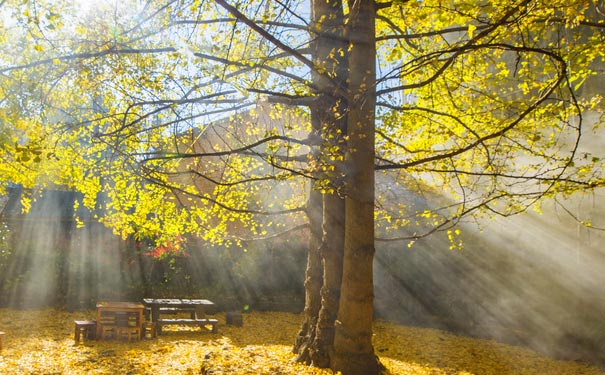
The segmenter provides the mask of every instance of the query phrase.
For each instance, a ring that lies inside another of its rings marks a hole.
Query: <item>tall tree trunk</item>
[[[375,156],[374,141],[375,86],[375,58],[376,54],[375,37],[375,0],[356,0],[350,2],[349,36],[350,48],[349,106],[347,131],[348,137],[348,146],[345,161],[348,174],[346,182],[346,211],[343,274],[340,303],[334,341],[334,351],[331,357],[331,368],[346,375],[368,375],[379,374],[383,368],[374,352],[372,343],[373,301],[374,214],[374,160]]]
[[[323,197],[320,191],[315,188],[312,183],[309,193],[309,198],[306,209],[306,214],[309,221],[310,231],[309,245],[307,257],[307,264],[305,272],[305,304],[301,328],[296,338],[293,351],[297,355],[297,361],[310,364],[311,360],[309,352],[310,345],[314,340],[321,302],[320,291],[322,285],[323,269],[321,260],[320,249],[323,238],[323,230],[322,226],[323,218]],[[319,138],[321,133],[321,122],[319,117],[317,111],[312,110],[311,117],[313,136]],[[318,161],[320,153],[319,148],[314,146],[312,152],[314,160]],[[319,178],[318,173],[316,173],[316,178]]]
[[[330,364],[330,354],[332,350],[334,337],[334,324],[337,317],[342,279],[342,267],[344,243],[344,219],[345,207],[344,200],[335,192],[324,195],[323,226],[323,238],[321,252],[323,271],[323,282],[321,290],[321,306],[318,317],[315,338],[311,345],[310,352],[311,363],[318,367],[327,368]]]
[[[311,197],[314,201],[319,194],[320,203],[310,203],[308,215],[312,229],[316,230],[318,223],[322,234],[312,233],[307,263],[305,286],[305,308],[303,324],[297,338],[294,350],[298,355],[298,360],[319,367],[328,367],[330,363],[329,354],[332,348],[334,333],[334,323],[337,315],[342,277],[342,261],[344,246],[344,229],[345,207],[344,200],[341,196],[342,179],[337,177],[341,170],[340,161],[333,161],[333,171],[320,177],[331,181],[330,188],[335,190],[323,193],[316,191],[311,191]],[[342,149],[342,133],[335,130],[333,121],[331,125],[324,119],[320,122],[323,128],[324,138],[330,138],[333,142],[326,142],[322,147],[323,153],[320,159],[330,159],[326,154],[332,145]],[[322,113],[332,113],[332,108],[322,111]],[[326,132],[334,133],[332,136],[325,137]],[[320,244],[316,243],[317,237],[321,238]]]
[[[338,310],[342,271],[342,259],[344,247],[344,224],[345,208],[342,193],[342,166],[344,139],[346,132],[345,99],[337,96],[335,86],[343,88],[346,84],[348,74],[347,53],[347,44],[344,38],[344,16],[342,0],[312,0],[312,39],[313,61],[318,70],[313,73],[314,82],[318,90],[319,101],[311,110],[314,129],[318,130],[323,141],[319,156],[320,165],[329,166],[320,177],[324,184],[328,181],[329,187],[323,197],[323,232],[320,250],[322,275],[321,306],[315,317],[309,316],[314,312],[309,305],[305,307],[305,318],[294,350],[299,354],[298,360],[320,367],[329,367],[334,335],[334,325]],[[315,301],[308,294],[316,292],[306,286],[307,302]],[[315,320],[315,327],[308,326]]]
[[[321,192],[312,187],[309,195],[309,199],[306,209],[310,227],[310,232],[309,247],[307,257],[307,264],[305,274],[305,304],[303,321],[294,345],[293,352],[298,354],[297,360],[301,362],[311,363],[309,351],[310,345],[313,341],[315,336],[315,332],[321,304],[320,290],[322,285],[323,270],[320,253],[320,248],[322,241],[322,213],[323,209],[322,196]]]

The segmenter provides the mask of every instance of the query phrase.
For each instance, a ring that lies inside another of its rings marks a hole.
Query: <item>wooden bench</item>
[[[214,306],[213,302],[207,300],[197,299],[143,299],[144,304],[146,305],[147,315],[151,315],[151,321],[156,322],[156,331],[157,335],[162,335],[162,326],[169,325],[180,325],[199,326],[203,329],[206,326],[211,326],[211,332],[217,333],[218,320],[206,318],[205,311],[205,306]],[[185,313],[189,315],[189,319],[182,318],[174,315]],[[162,318],[162,315],[173,315],[170,319],[166,318]]]
[[[210,325],[212,327],[211,330],[212,333],[216,333],[218,330],[217,326],[219,321],[216,319],[208,319],[204,318],[202,319],[158,319],[157,323],[157,327],[158,333],[161,333],[162,326],[167,325],[187,325],[198,326],[203,329],[206,325]]]
[[[181,313],[189,313],[191,319],[196,319],[196,307],[186,308],[167,307],[163,307],[159,309],[159,310],[161,314],[171,314],[175,315]]]
[[[196,309],[193,307],[188,308],[168,307],[160,307],[158,310],[160,314],[166,314],[175,315],[181,313],[189,313],[192,320],[196,318]],[[145,311],[145,318],[146,320],[150,320],[151,316],[151,308],[146,308]]]
[[[0,332],[0,351],[1,351],[3,346],[2,345],[3,336],[5,335],[5,332]]]

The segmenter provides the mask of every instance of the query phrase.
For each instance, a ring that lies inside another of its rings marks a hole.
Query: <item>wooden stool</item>
[[[131,341],[133,337],[138,340],[140,337],[140,329],[137,327],[124,327],[121,326],[117,327],[117,338],[124,339],[122,338],[129,340],[127,341]]]
[[[0,332],[0,352],[2,349],[2,341],[3,337],[5,334],[4,332]]]
[[[96,328],[97,324],[95,320],[91,320],[81,321],[77,320],[74,321],[75,327],[74,336],[74,340],[76,344],[79,342],[81,337],[87,339],[95,340],[96,336]]]
[[[142,323],[142,338],[147,338],[147,334],[149,334],[149,338],[156,338],[156,323],[154,322],[146,321]]]
[[[243,325],[243,318],[241,312],[227,312],[226,315],[226,324],[228,325],[232,325],[240,327],[244,326]]]

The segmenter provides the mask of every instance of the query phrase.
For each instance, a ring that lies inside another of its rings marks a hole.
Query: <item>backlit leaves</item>
[[[578,91],[595,73],[592,69],[604,54],[603,39],[598,27],[589,27],[586,21],[604,23],[585,2],[531,2],[492,2],[484,7],[465,1],[406,2],[383,10],[384,18],[379,33],[383,69],[386,73],[379,89],[379,133],[377,146],[385,169],[390,169],[389,162],[399,165],[418,180],[419,191],[426,191],[429,186],[448,192],[453,200],[448,211],[440,212],[444,220],[435,224],[455,223],[458,218],[479,208],[506,216],[524,210],[538,198],[567,189],[583,189],[600,180],[595,175],[589,177],[585,172],[601,169],[600,159],[589,157],[579,164],[571,164],[570,160],[577,157],[575,142],[582,130],[599,124],[579,123],[579,116],[601,99],[593,94],[580,96]],[[438,202],[437,194],[431,199]]]
[[[316,96],[307,62],[311,38],[308,34],[305,4],[291,4],[287,12],[280,3],[242,2],[237,10],[300,55],[286,53],[211,2],[186,1],[167,4],[127,2],[80,9],[70,2],[38,1],[3,5],[1,49],[0,110],[3,179],[26,187],[59,185],[84,192],[86,207],[104,209],[108,215],[102,219],[120,234],[173,238],[186,232],[197,234],[212,242],[231,244],[241,238],[272,234],[263,217],[268,213],[282,213],[280,221],[297,223],[303,219],[304,192],[311,187],[326,193],[347,192],[335,183],[344,175],[338,168],[346,149],[346,140],[334,142],[338,134],[324,131],[321,135],[326,143],[323,155],[311,156],[311,145],[301,143],[310,133],[308,109],[269,104],[266,99],[285,102]],[[417,225],[448,230],[463,216],[479,210],[506,215],[525,210],[539,197],[602,185],[602,154],[578,158],[574,148],[580,129],[579,114],[603,108],[599,97],[579,95],[596,74],[594,67],[605,55],[601,23],[587,1],[492,1],[479,7],[474,1],[395,1],[380,10],[377,30],[379,75],[378,79],[377,148],[381,177],[376,217],[382,233],[393,235],[400,226]],[[333,76],[334,62],[346,52],[336,48],[316,68],[316,73]],[[402,189],[422,193],[423,204],[398,204]],[[436,218],[417,217],[427,206],[448,208],[434,211]],[[261,198],[267,191],[279,198],[267,201]]]

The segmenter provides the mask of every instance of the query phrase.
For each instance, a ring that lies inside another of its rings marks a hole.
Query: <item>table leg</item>
[[[160,307],[155,305],[154,304],[151,308],[151,316],[152,322],[156,323],[156,333],[157,335],[161,335],[161,325],[158,321],[160,317]]]
[[[196,305],[195,309],[195,313],[194,318],[197,319],[205,319],[205,310],[203,305]]]
[[[145,308],[139,310],[138,325],[138,340],[140,340],[142,339],[143,331],[142,333],[143,326],[143,321]]]
[[[97,308],[97,317],[96,322],[97,320],[96,331],[96,338],[100,340],[101,338],[102,340],[101,329],[101,309],[99,308]]]

